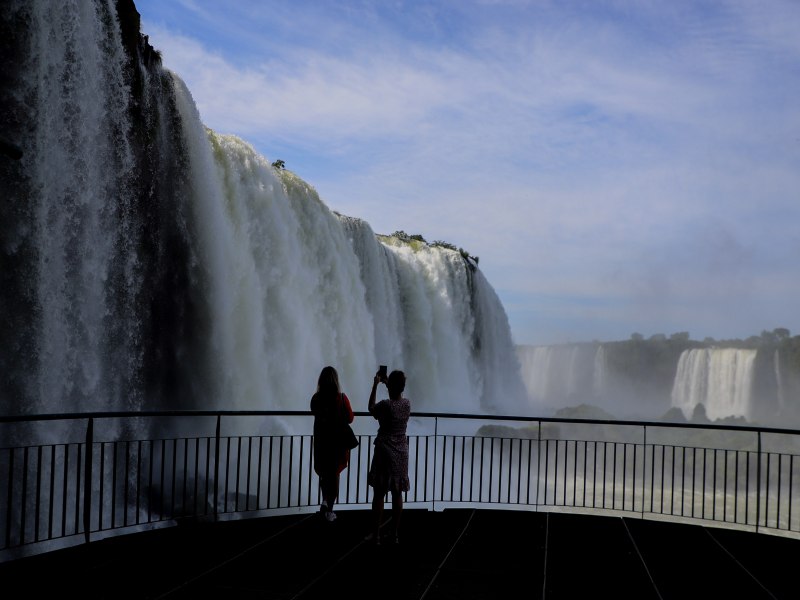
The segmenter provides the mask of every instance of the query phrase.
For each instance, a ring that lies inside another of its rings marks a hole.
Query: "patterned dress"
[[[386,399],[376,403],[371,410],[371,414],[379,423],[379,429],[374,444],[374,453],[367,481],[370,486],[379,491],[405,492],[409,490],[408,463],[409,453],[408,440],[406,431],[411,409],[410,401],[405,396],[395,400]]]

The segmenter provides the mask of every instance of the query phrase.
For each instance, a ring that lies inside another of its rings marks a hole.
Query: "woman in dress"
[[[318,379],[317,392],[311,397],[310,408],[314,416],[314,468],[319,478],[322,500],[320,512],[327,521],[332,522],[337,518],[333,508],[338,497],[340,474],[349,464],[350,450],[339,447],[335,434],[337,425],[344,423],[353,423],[354,414],[348,398],[341,390],[337,370],[331,366],[327,366],[322,369]]]
[[[392,541],[399,544],[399,533],[400,519],[403,507],[403,493],[409,491],[408,462],[409,447],[406,430],[411,410],[410,401],[402,395],[407,380],[403,371],[395,370],[387,378],[379,372],[374,378],[368,405],[369,412],[380,424],[374,444],[374,453],[367,480],[374,491],[372,506],[373,512],[373,531],[368,537],[376,543],[380,544],[380,529],[386,495],[391,491],[392,501]],[[378,383],[383,383],[388,387],[389,398],[376,403],[376,391]]]

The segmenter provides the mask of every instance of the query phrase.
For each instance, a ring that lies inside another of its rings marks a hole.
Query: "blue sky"
[[[800,335],[800,29],[800,3],[793,0],[702,2],[495,0],[372,1],[136,0],[144,33],[163,54],[163,64],[186,81],[207,127],[243,138],[270,160],[278,159],[313,186],[330,209],[366,220],[378,234],[401,230],[454,244],[480,257],[480,266],[505,306],[516,344],[623,340],[635,332],[645,335],[688,331],[693,339],[745,337],[782,326]]]

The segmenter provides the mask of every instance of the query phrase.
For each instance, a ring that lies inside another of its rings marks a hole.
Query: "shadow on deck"
[[[330,524],[313,513],[213,523],[194,523],[112,538],[0,564],[0,578],[3,598],[69,597],[122,599],[191,598],[249,599],[388,598],[442,600],[529,598],[564,599],[603,598],[622,599],[799,598],[796,566],[800,564],[800,541],[770,535],[620,517],[497,510],[449,509],[439,512],[409,509],[404,512],[400,544],[375,546],[363,538],[369,530],[370,512],[361,510],[340,510],[336,521]]]

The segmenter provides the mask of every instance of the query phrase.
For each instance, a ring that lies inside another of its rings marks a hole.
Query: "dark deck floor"
[[[566,599],[723,599],[800,598],[800,541],[769,535],[619,517],[462,509],[439,511],[405,510],[400,545],[373,545],[363,539],[369,530],[370,512],[341,510],[334,524],[306,514],[214,523],[196,523],[118,537],[0,564],[0,596],[7,600],[14,598],[207,598],[324,599],[398,598],[438,600],[529,598]]]

